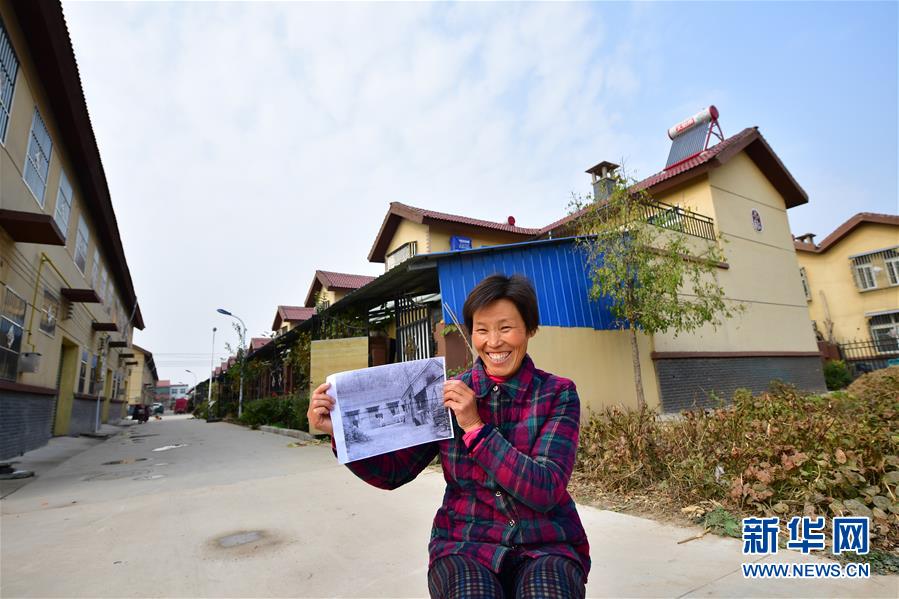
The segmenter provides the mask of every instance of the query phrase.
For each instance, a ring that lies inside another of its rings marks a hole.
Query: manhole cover
[[[114,472],[100,473],[86,476],[81,480],[88,481],[103,481],[124,479],[149,474],[150,470],[140,469],[135,470],[127,470]]]
[[[219,547],[228,548],[259,541],[265,537],[261,531],[245,531],[220,538],[218,541]]]
[[[159,474],[151,474],[143,476],[136,477],[132,480],[153,480],[160,479],[165,477],[165,475]]]

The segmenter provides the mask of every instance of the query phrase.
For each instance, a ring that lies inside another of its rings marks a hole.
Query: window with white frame
[[[54,217],[54,220],[61,232],[64,240],[66,240],[72,202],[72,188],[64,171],[60,172],[60,181]]]
[[[877,285],[872,263],[870,255],[866,256],[861,256],[854,259],[854,268],[858,287],[862,290],[875,289]]]
[[[804,267],[800,267],[800,277],[805,296],[808,301],[812,301],[812,295],[811,293],[806,270]]]
[[[89,240],[89,233],[88,228],[83,216],[79,216],[79,220],[76,237],[76,241],[74,259],[76,265],[83,274],[86,272],[86,265]]]
[[[878,352],[885,353],[890,353],[899,351],[899,312],[884,314],[870,317],[869,324],[872,339]]]
[[[102,299],[102,294],[98,287],[99,280],[100,266],[99,250],[96,247],[93,256],[92,264],[91,281],[91,288],[95,290]]]
[[[35,108],[25,163],[24,180],[43,209],[44,199],[52,147],[52,142],[49,134],[37,108]]]
[[[105,304],[107,297],[108,274],[105,265],[101,270],[100,281],[100,293],[101,300],[102,298]]]
[[[0,143],[5,143],[15,86],[19,65],[17,58],[4,25],[0,20]]]
[[[887,250],[885,253],[885,265],[889,282],[891,286],[899,285],[899,252],[892,250]]]
[[[3,303],[0,307],[0,379],[16,380],[24,326],[26,307],[26,301],[8,287],[5,291]]]

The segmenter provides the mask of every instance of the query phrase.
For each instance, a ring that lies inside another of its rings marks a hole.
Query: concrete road
[[[366,486],[335,461],[327,445],[290,447],[294,439],[225,424],[168,416],[162,420],[132,426],[107,440],[77,448],[78,453],[3,499],[0,535],[0,597],[426,597],[427,545],[431,520],[443,494],[442,475],[427,471],[414,482],[392,493]],[[744,560],[737,540],[712,537],[677,545],[696,531],[581,506],[580,511],[592,544],[594,565],[588,587],[589,597],[682,597],[804,596],[899,597],[899,577],[876,577],[866,580],[824,580],[744,581],[738,566]],[[775,561],[814,561],[809,557],[782,551]]]

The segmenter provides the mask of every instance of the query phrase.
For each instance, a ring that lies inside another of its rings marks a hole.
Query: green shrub
[[[245,402],[242,415],[239,420],[241,424],[249,426],[254,429],[264,425],[303,430],[308,428],[306,413],[308,406],[308,396],[303,392],[302,394],[290,395],[259,399]]]
[[[852,381],[852,376],[849,367],[844,361],[838,360],[831,360],[826,362],[823,369],[827,390],[838,390],[847,387]]]
[[[827,397],[806,394],[782,383],[773,383],[769,391],[755,397],[746,389],[735,392],[731,406],[683,413],[679,419],[661,418],[654,410],[609,408],[593,416],[582,426],[576,471],[577,479],[602,492],[661,496],[685,506],[712,501],[736,513],[775,515],[785,519],[795,515],[855,515],[872,517],[872,544],[888,551],[899,545],[899,434],[895,423],[899,417],[899,367],[895,373],[880,371],[859,378],[860,395],[838,391]]]

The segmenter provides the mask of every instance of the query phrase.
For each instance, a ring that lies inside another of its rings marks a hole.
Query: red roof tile
[[[899,226],[899,215],[894,215],[864,212],[856,214],[839,226],[818,245],[794,240],[794,246],[796,250],[817,253],[822,253],[826,251],[833,245],[860,225],[867,223]]]
[[[272,327],[273,332],[279,330],[284,322],[303,322],[312,317],[315,313],[315,308],[310,308],[304,307],[279,305],[277,309],[275,318]]]
[[[391,202],[389,209],[370,251],[368,258],[370,262],[383,262],[387,247],[396,230],[401,219],[406,219],[420,224],[429,221],[435,221],[451,223],[521,235],[523,238],[537,235],[541,229],[519,227],[511,225],[507,222],[499,222],[489,221],[434,211],[415,207],[396,202]]]
[[[337,289],[342,290],[354,290],[360,288],[374,280],[376,277],[364,275],[359,275],[333,272],[329,271],[316,270],[314,278],[306,297],[305,303],[307,308],[312,308],[317,294],[324,286],[331,290]]]
[[[251,352],[255,351],[271,342],[271,338],[263,337],[255,337],[251,339],[249,350]]]

